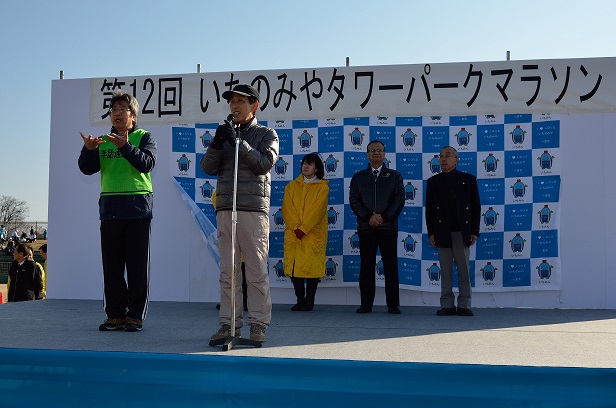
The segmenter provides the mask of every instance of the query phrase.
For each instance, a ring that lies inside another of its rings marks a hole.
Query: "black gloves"
[[[229,133],[224,135],[227,141],[231,146],[231,147],[235,148],[236,143],[236,133],[234,129],[230,128]]]
[[[225,141],[226,141],[233,147],[235,147],[235,131],[228,123],[222,124],[224,125],[219,125],[216,130],[215,135],[213,139],[210,143],[211,147],[218,150],[222,149]]]
[[[209,146],[214,149],[218,150],[222,150],[225,140],[220,131],[221,126],[218,127],[216,131],[214,136],[211,141]]]

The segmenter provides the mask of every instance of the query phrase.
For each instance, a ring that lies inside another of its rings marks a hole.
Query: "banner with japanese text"
[[[90,112],[92,125],[108,126],[108,102],[115,90],[122,89],[134,95],[140,103],[139,124],[181,124],[218,122],[228,114],[227,102],[222,99],[222,93],[238,83],[250,83],[261,92],[261,101],[258,119],[267,121],[284,120],[387,116],[394,117],[444,115],[472,115],[520,113],[567,113],[612,112],[616,110],[616,58],[514,61],[324,68],[184,74],[161,76],[145,76],[118,78],[91,78]]]

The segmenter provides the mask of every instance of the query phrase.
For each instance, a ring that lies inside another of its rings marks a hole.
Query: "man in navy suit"
[[[371,313],[375,295],[375,269],[377,250],[380,249],[384,270],[386,303],[390,314],[400,314],[399,285],[397,249],[398,235],[398,218],[404,206],[404,192],[403,179],[401,173],[388,167],[384,164],[385,156],[385,145],[379,140],[372,140],[367,146],[367,157],[370,163],[365,170],[361,170],[354,174],[350,183],[349,198],[350,206],[357,218],[360,252],[360,266],[359,283],[361,299],[361,305],[355,312],[362,314]]]
[[[479,234],[479,227],[481,212],[479,193],[476,177],[471,174],[457,170],[456,166],[459,160],[458,151],[449,145],[441,149],[439,159],[441,173],[435,175],[428,179],[426,191],[426,222],[429,239],[432,246],[436,247],[438,251],[441,270],[441,295],[440,300],[441,308],[436,314],[440,316],[454,315],[473,316],[471,305],[471,287],[469,269],[470,246],[475,243]],[[453,288],[453,261],[457,266],[459,291],[456,310]]]

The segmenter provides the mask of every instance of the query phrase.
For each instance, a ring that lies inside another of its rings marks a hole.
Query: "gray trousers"
[[[441,272],[441,292],[440,303],[442,308],[451,308],[455,307],[455,296],[453,292],[453,262],[455,262],[458,273],[458,284],[459,292],[457,304],[459,308],[470,308],[471,304],[471,286],[469,270],[470,249],[464,244],[461,232],[452,232],[452,248],[437,248],[439,257]]]
[[[245,272],[247,287],[247,295],[248,321],[251,325],[255,323],[267,326],[270,324],[272,307],[268,271],[269,241],[269,217],[267,213],[241,211],[237,212],[235,260],[231,261],[231,243],[232,211],[219,211],[217,215],[218,233],[220,257],[220,287],[221,291],[220,324],[231,324],[231,277],[232,261],[235,265],[235,327],[240,328],[243,324],[243,306],[241,260],[243,255],[245,266]]]

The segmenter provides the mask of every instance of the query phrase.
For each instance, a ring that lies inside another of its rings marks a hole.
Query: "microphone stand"
[[[227,351],[231,349],[235,346],[250,346],[258,348],[262,346],[261,342],[235,336],[235,325],[236,317],[235,308],[236,304],[235,299],[235,280],[236,276],[235,257],[235,251],[237,224],[237,186],[238,170],[239,144],[241,143],[240,130],[240,126],[234,122],[230,122],[235,132],[235,155],[234,172],[233,195],[231,237],[231,289],[230,293],[231,301],[231,336],[223,339],[211,340],[208,346],[215,346],[222,345],[222,351]]]

